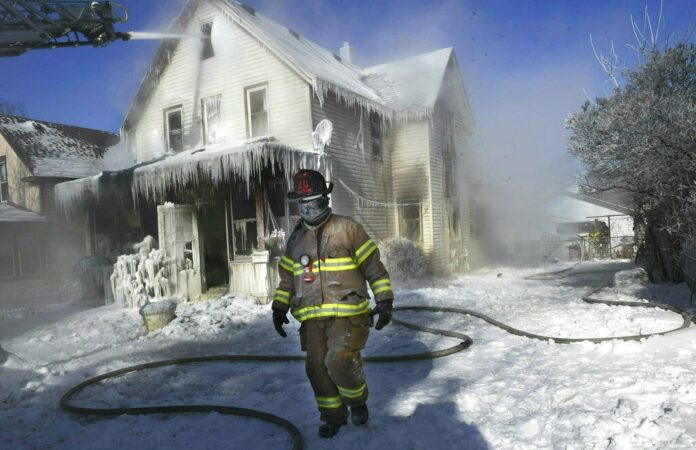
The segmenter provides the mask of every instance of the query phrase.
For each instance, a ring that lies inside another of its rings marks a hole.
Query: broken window
[[[201,59],[203,60],[208,59],[214,56],[214,51],[211,38],[212,26],[213,26],[212,22],[208,22],[201,25],[202,44],[202,48]]]
[[[165,111],[165,132],[167,140],[167,150],[170,152],[179,152],[183,150],[183,130],[182,109],[180,105],[176,107],[172,108]]]
[[[20,276],[25,276],[38,275],[43,273],[41,249],[41,240],[39,235],[35,233],[22,233],[16,235],[19,272]]]
[[[221,95],[215,95],[201,100],[202,105],[203,131],[204,145],[213,144],[218,143],[222,141],[222,125],[221,102]]]
[[[1,156],[0,159],[0,203],[8,202],[9,198],[8,180],[7,171],[7,164],[5,156]]]
[[[267,97],[267,86],[263,86],[252,88],[247,88],[246,93],[247,122],[248,128],[248,138],[254,138],[268,136],[269,132],[268,104]]]
[[[422,219],[420,199],[409,199],[399,202],[403,204],[399,207],[399,226],[400,236],[415,242],[422,242]]]
[[[370,114],[371,138],[371,145],[373,158],[376,160],[382,160],[383,133],[382,126],[382,121],[378,114],[374,113]]]
[[[15,276],[14,256],[13,247],[13,236],[10,234],[0,234],[0,278],[10,278]]]

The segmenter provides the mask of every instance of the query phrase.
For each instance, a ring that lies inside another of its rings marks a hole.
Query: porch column
[[[255,190],[257,235],[257,247],[259,251],[264,251],[265,249],[264,235],[265,231],[264,215],[265,195],[265,187],[261,178],[256,183]]]

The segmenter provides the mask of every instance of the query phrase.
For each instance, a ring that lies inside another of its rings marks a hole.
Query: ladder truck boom
[[[0,0],[0,56],[16,56],[33,49],[44,49],[90,45],[97,47],[106,45],[116,40],[129,40],[128,33],[116,32],[113,24],[128,21],[127,9],[114,1],[57,1],[35,0]]]

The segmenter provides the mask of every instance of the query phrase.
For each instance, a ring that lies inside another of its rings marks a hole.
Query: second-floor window
[[[171,108],[165,111],[165,132],[167,143],[167,150],[170,152],[179,152],[183,150],[183,127],[182,110],[181,106],[176,106],[178,107]]]
[[[0,156],[0,203],[8,202],[9,198],[8,179],[6,156]]]
[[[222,132],[221,95],[215,95],[201,100],[202,104],[203,131],[204,145],[218,143],[222,141]]]
[[[268,101],[267,85],[255,87],[246,89],[246,99],[248,134],[248,138],[254,138],[268,136],[269,132]]]

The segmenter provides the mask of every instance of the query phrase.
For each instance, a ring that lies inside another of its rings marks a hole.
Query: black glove
[[[380,330],[384,327],[389,324],[392,318],[392,310],[393,306],[391,301],[383,301],[377,303],[375,308],[372,310],[371,315],[373,316],[379,314],[378,319],[374,329]]]
[[[273,323],[276,330],[279,335],[283,337],[287,337],[286,333],[283,329],[283,324],[288,324],[289,322],[286,316],[286,312],[276,308],[273,308]]]

